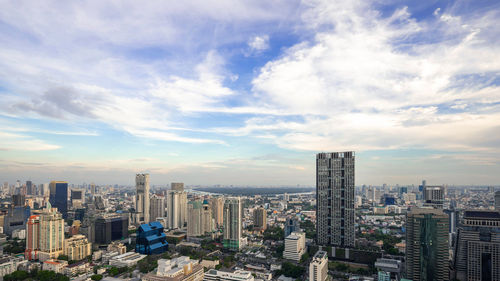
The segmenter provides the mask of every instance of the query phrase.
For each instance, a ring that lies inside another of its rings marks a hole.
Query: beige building
[[[163,259],[158,260],[158,268],[156,274],[152,273],[148,274],[142,278],[142,280],[149,281],[202,281],[204,278],[204,271],[203,267],[197,262],[199,261],[191,260],[189,257],[183,256],[177,258],[169,260]]]
[[[223,216],[224,202],[224,198],[222,197],[215,197],[210,200],[210,202],[212,210],[212,216],[214,220],[215,226],[219,228],[223,226]]]
[[[265,209],[261,207],[255,209],[253,214],[254,218],[254,226],[260,229],[261,230],[265,230],[267,227],[267,214]]]
[[[310,263],[309,268],[309,281],[325,281],[327,278],[328,274],[328,260],[327,253],[324,251],[318,251],[314,256]]]
[[[39,229],[40,227],[39,236],[39,252],[38,256],[41,261],[45,261],[51,259],[57,259],[59,255],[63,254],[64,244],[64,221],[62,217],[62,214],[57,211],[57,208],[53,208],[49,202],[46,207],[39,216]]]
[[[283,255],[284,258],[298,262],[306,251],[305,242],[305,233],[301,232],[292,232],[290,235],[285,238],[285,243]]]
[[[64,251],[65,255],[67,255],[69,260],[73,260],[77,261],[82,260],[87,257],[91,255],[91,244],[88,240],[84,235],[76,235],[64,241]]]
[[[116,252],[121,255],[127,252],[127,249],[125,245],[121,243],[115,241],[111,243],[107,246],[107,251],[110,252]]]
[[[46,270],[51,271],[58,273],[63,273],[64,269],[68,264],[68,262],[67,261],[51,259],[43,262],[42,266],[42,270]]]

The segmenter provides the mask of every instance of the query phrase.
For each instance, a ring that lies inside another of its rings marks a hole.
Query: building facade
[[[262,207],[259,207],[254,210],[253,218],[254,216],[254,226],[260,229],[261,230],[265,230],[267,227],[267,214],[266,210]]]
[[[284,245],[283,258],[294,261],[299,262],[302,256],[306,251],[305,242],[305,233],[301,232],[293,232],[293,233],[286,237],[284,243]]]
[[[239,197],[234,197],[230,198],[226,198],[224,205],[224,220],[223,243],[224,247],[235,250],[239,250],[242,246],[241,242],[242,234],[242,210],[241,201]]]
[[[168,229],[184,229],[187,222],[187,193],[183,191],[173,190],[169,190],[167,194],[167,207]]]
[[[453,261],[454,273],[456,279],[461,280],[500,280],[500,211],[468,210],[464,212],[462,220],[458,228],[457,239]]]
[[[50,196],[49,200],[53,207],[57,208],[57,210],[61,213],[63,218],[67,218],[68,204],[68,182],[64,181],[51,181],[50,184]]]
[[[149,174],[136,174],[136,211],[134,223],[139,224],[150,223],[150,193],[149,178]]]
[[[445,197],[445,190],[444,186],[431,186],[425,185],[423,188],[423,194],[424,206],[428,206],[438,208],[443,208],[444,201]]]
[[[211,269],[206,272],[203,280],[206,281],[237,281],[235,280],[242,281],[254,281],[255,279],[251,272],[242,270],[237,270],[233,272],[228,272],[220,271],[213,269]]]
[[[214,220],[215,226],[215,227],[219,228],[223,226],[223,216],[224,202],[224,198],[221,196],[217,197],[215,197],[211,198],[210,202],[212,210],[212,216]]]
[[[72,237],[64,240],[64,253],[68,258],[70,260],[79,261],[84,259],[92,254],[91,249],[91,244],[88,240],[84,235],[75,235]]]
[[[39,244],[40,238],[40,220],[39,215],[33,215],[29,217],[26,226],[26,242],[25,255],[25,259],[30,260],[34,260],[38,259],[38,252],[40,248]]]
[[[39,250],[38,254],[39,260],[44,261],[51,259],[55,259],[59,257],[59,255],[63,254],[64,244],[64,220],[61,213],[59,213],[57,209],[52,207],[50,203],[49,203],[39,216],[39,228],[40,226],[39,235]]]
[[[166,240],[166,236],[163,231],[164,229],[161,223],[157,222],[152,222],[148,224],[143,224],[137,229],[136,247],[135,249],[137,253],[148,255],[152,255],[159,254],[163,253],[168,250],[168,244]]]
[[[190,236],[200,236],[204,234],[202,230],[202,202],[200,201],[192,201],[188,203],[188,214],[187,231],[187,235]]]
[[[406,221],[406,278],[415,281],[424,280],[445,281],[449,281],[448,237],[449,221],[448,217],[442,210],[433,208],[414,208],[407,214]]]
[[[129,223],[128,217],[123,215],[117,214],[106,214],[96,219],[93,225],[93,231],[94,235],[93,240],[94,243],[102,245],[106,245],[110,243],[115,240],[119,240],[128,237],[128,229]]]
[[[354,226],[355,220],[354,195],[355,179],[355,155],[353,151],[347,152],[319,153],[316,158],[316,194],[317,207],[316,211],[317,225],[317,241],[319,245],[328,245],[344,247],[355,247],[355,230]]]
[[[153,221],[157,221],[157,218],[164,217],[165,217],[165,198],[163,195],[153,194],[150,199],[150,220]]]

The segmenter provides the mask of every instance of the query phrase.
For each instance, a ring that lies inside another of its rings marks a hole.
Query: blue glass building
[[[50,184],[50,196],[49,201],[54,208],[55,206],[65,219],[67,218],[68,204],[68,182],[62,181],[52,181]]]
[[[135,250],[137,253],[149,255],[155,254],[159,254],[163,253],[168,250],[168,244],[166,240],[166,236],[164,232],[163,233],[164,228],[160,222],[155,221],[148,224],[143,224],[139,227],[137,231],[136,246]]]

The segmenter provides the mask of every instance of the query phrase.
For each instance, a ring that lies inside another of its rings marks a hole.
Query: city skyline
[[[0,180],[10,182],[32,180],[36,185],[60,179],[71,183],[134,184],[133,173],[151,173],[151,185],[180,181],[190,185],[314,185],[315,153],[333,151],[356,151],[356,184],[418,184],[424,178],[431,184],[468,185],[497,185],[500,181],[500,141],[499,137],[500,103],[498,45],[500,4],[496,1],[473,2],[461,1],[391,3],[369,3],[365,1],[319,1],[252,1],[248,3],[182,1],[164,6],[161,2],[108,4],[98,1],[84,4],[55,2],[47,3],[18,2],[2,3],[0,20]]]

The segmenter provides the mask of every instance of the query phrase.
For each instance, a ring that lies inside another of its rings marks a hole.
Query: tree
[[[300,266],[295,265],[289,262],[284,262],[282,265],[282,269],[277,271],[276,274],[276,276],[284,275],[288,277],[296,278],[300,278],[305,272],[305,268]]]
[[[69,257],[66,255],[59,255],[57,259],[60,260],[62,260],[69,261]]]
[[[5,275],[3,278],[4,281],[21,281],[28,278],[29,276],[29,274],[25,271],[21,271],[17,270],[19,271],[14,271],[13,273]]]
[[[95,274],[91,276],[91,279],[95,281],[100,281],[103,277],[103,276],[99,274]]]

